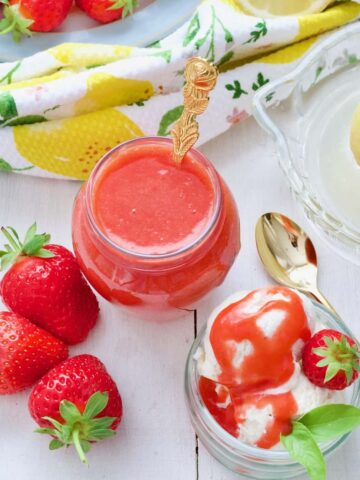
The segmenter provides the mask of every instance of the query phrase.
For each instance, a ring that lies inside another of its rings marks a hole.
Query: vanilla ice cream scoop
[[[272,448],[279,443],[281,434],[285,434],[291,430],[291,423],[293,419],[318,406],[328,403],[342,402],[342,398],[337,392],[317,387],[309,382],[302,371],[301,362],[303,346],[316,331],[326,328],[316,318],[315,310],[311,301],[303,295],[285,287],[276,286],[257,290],[252,292],[238,292],[231,296],[212,312],[208,321],[203,341],[196,354],[200,390],[204,403],[221,426],[242,441],[263,448]]]
[[[272,342],[273,337],[281,336],[282,324],[288,313],[284,308],[284,304],[291,304],[290,294],[298,298],[304,312],[304,329],[308,328],[308,337],[315,328],[315,317],[311,301],[305,296],[284,287],[272,287],[268,289],[260,289],[253,292],[239,291],[230,296],[213,311],[208,319],[204,341],[197,354],[197,361],[198,371],[200,375],[217,382],[221,381],[222,368],[215,354],[212,340],[214,323],[221,313],[236,305],[241,301],[241,306],[234,307],[233,318],[227,321],[235,323],[234,319],[239,315],[238,329],[242,328],[241,321],[252,319],[254,328],[258,329],[265,339],[268,339],[267,352],[263,351],[263,355],[270,354],[271,349],[277,349],[276,341]],[[230,383],[242,384],[241,367],[246,358],[254,354],[254,346],[251,340],[251,336],[238,340],[230,335],[224,342],[223,349],[227,347],[230,360],[236,372]],[[296,371],[295,364],[299,359],[304,341],[296,335],[294,341],[290,346],[293,353],[293,367]],[[222,383],[228,383],[222,379]]]

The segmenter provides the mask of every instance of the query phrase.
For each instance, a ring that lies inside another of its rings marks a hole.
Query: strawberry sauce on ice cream
[[[327,389],[321,389],[309,383],[301,370],[300,362],[302,347],[311,337],[316,328],[311,302],[290,289],[278,286],[254,291],[248,294],[236,294],[214,311],[209,320],[203,346],[198,353],[199,391],[207,408],[220,425],[232,435],[247,443],[263,448],[271,448],[279,443],[281,434],[288,434],[291,430],[291,422],[293,418],[316,406],[333,401],[336,394]],[[309,408],[305,407],[303,395],[309,397]]]

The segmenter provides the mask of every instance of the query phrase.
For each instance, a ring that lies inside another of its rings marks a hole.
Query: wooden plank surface
[[[0,480],[63,480],[223,480],[241,478],[229,472],[209,456],[200,444],[198,459],[195,450],[195,436],[190,425],[183,400],[183,374],[185,359],[194,335],[194,315],[168,323],[153,323],[131,318],[119,309],[101,300],[101,320],[87,341],[71,350],[72,354],[88,352],[98,355],[102,359],[117,382],[124,400],[124,419],[117,437],[95,447],[90,454],[90,468],[83,467],[70,450],[47,452],[47,439],[31,433],[35,426],[28,414],[26,405],[28,392],[0,399]],[[313,232],[290,196],[286,182],[278,167],[274,146],[270,138],[250,119],[209,143],[202,148],[225,178],[234,193],[239,206],[242,225],[242,250],[232,271],[222,286],[198,306],[198,328],[204,323],[211,309],[227,295],[238,289],[253,289],[270,283],[257,257],[254,239],[254,226],[259,215],[270,210],[282,211],[301,223],[313,236],[318,252],[320,267],[320,285],[333,304],[359,337],[360,270],[333,254]],[[0,174],[0,224],[11,224],[23,232],[35,218],[41,229],[53,233],[53,241],[71,247],[70,229],[71,205],[79,186],[76,182],[33,178],[9,174]],[[329,480],[356,479],[360,468],[360,432],[356,432],[344,449],[337,453],[329,463]]]

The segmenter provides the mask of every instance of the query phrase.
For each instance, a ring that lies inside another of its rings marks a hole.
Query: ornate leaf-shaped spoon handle
[[[198,57],[194,57],[187,61],[185,69],[185,77],[186,83],[183,90],[184,102],[184,109],[181,116],[174,126],[171,132],[174,146],[173,155],[175,163],[180,163],[188,151],[195,143],[199,138],[198,124],[196,120],[196,116],[203,113],[207,108],[209,101],[208,93],[215,87],[218,75],[218,71],[216,67],[203,58]]]

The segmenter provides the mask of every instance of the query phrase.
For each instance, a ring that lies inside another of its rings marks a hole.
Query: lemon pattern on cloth
[[[353,2],[346,0],[332,4],[323,11],[329,0],[282,2],[278,0],[203,0],[188,21],[172,34],[144,48],[111,45],[70,43],[56,46],[19,61],[0,64],[0,158],[18,170],[34,165],[39,167],[29,170],[29,174],[41,174],[41,169],[68,177],[85,179],[97,161],[106,151],[118,143],[140,135],[170,135],[172,125],[181,113],[184,65],[188,57],[200,56],[215,64],[221,72],[207,114],[201,117],[201,134],[198,145],[220,134],[252,114],[252,98],[259,89],[291,71],[311,47],[316,47],[322,39],[321,33],[360,19],[360,0]],[[244,14],[244,5],[289,7],[290,3],[300,7],[301,16],[282,16],[269,18]],[[360,63],[360,42],[354,42],[350,39],[346,48],[339,47],[336,61],[341,65]],[[319,81],[332,72],[332,63],[310,67],[309,76],[313,82]],[[269,90],[265,100],[268,106],[283,99],[281,91]],[[311,9],[316,2],[319,13],[305,14],[311,2]]]
[[[109,74],[101,72],[98,72],[91,75],[87,78],[87,91],[84,97],[75,103],[75,114],[85,113],[114,106],[121,105],[147,99],[153,95],[154,90],[152,85],[149,81],[145,81],[119,78]]]
[[[61,66],[67,66],[76,69],[83,67],[92,67],[98,65],[102,65],[129,57],[131,55],[133,48],[126,46],[88,44],[66,43],[52,48],[47,51],[52,56],[59,62]]]
[[[98,160],[109,150],[120,143],[139,136],[143,136],[141,129],[132,121],[122,113],[115,109],[107,109],[68,119],[48,122],[31,125],[23,125],[14,128],[14,138],[17,149],[22,156],[34,165],[48,171],[82,180],[86,179]]]

